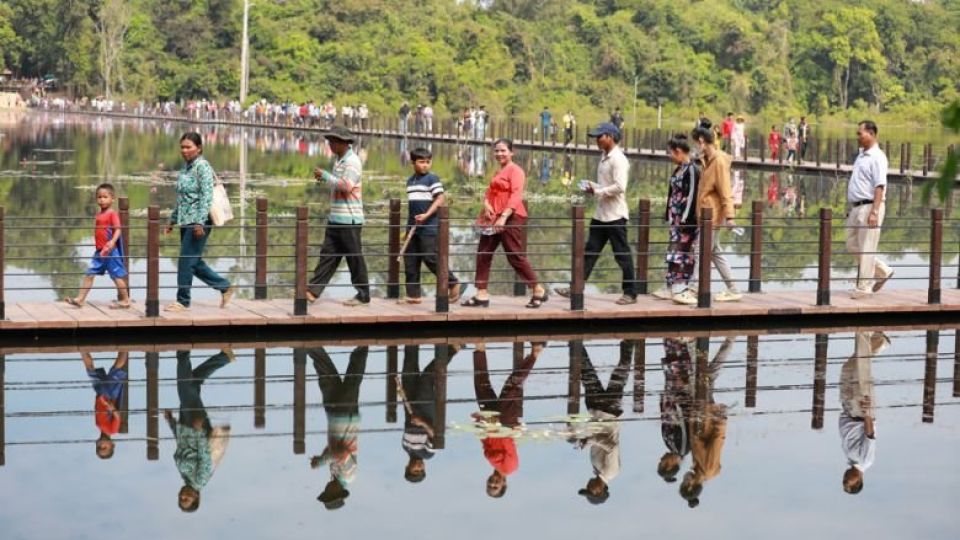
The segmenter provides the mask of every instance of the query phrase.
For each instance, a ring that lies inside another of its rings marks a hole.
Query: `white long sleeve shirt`
[[[626,195],[630,163],[619,146],[616,146],[601,158],[597,171],[597,182],[593,183],[594,195],[597,200],[594,219],[603,222],[610,222],[622,219],[629,219],[629,208],[626,201]]]

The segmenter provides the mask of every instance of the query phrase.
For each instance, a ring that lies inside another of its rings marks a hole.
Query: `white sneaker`
[[[872,288],[863,289],[857,288],[851,293],[850,297],[853,299],[860,299],[865,298],[871,296],[873,292]]]
[[[685,305],[697,305],[698,301],[697,294],[693,292],[689,288],[676,295],[674,295],[672,299],[674,303]]]
[[[717,302],[736,302],[741,300],[743,296],[740,292],[735,289],[727,289],[720,292],[715,295],[714,300]]]
[[[674,295],[669,287],[664,286],[651,294],[656,298],[662,300],[669,300],[673,299]]]

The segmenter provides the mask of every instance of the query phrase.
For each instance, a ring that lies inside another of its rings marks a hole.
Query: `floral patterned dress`
[[[669,225],[669,244],[666,256],[667,266],[666,281],[668,286],[688,283],[692,277],[696,260],[696,247],[699,234],[696,216],[696,202],[697,184],[699,177],[699,168],[694,161],[679,166],[671,177],[668,195],[666,218]]]

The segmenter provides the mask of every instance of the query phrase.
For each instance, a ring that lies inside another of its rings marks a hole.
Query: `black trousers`
[[[636,342],[629,340],[623,340],[620,344],[619,362],[611,374],[608,384],[605,389],[600,380],[584,346],[580,344],[582,355],[582,365],[581,378],[585,393],[586,406],[590,410],[599,410],[617,417],[622,415],[622,402],[625,385],[628,379]]]
[[[427,267],[433,274],[437,275],[437,236],[431,235],[414,234],[404,255],[405,280],[406,292],[407,297],[421,298],[421,263]],[[448,285],[452,286],[459,282],[452,271],[448,271]]]
[[[326,351],[321,347],[308,349],[307,353],[313,361],[314,367],[318,377],[318,384],[320,388],[324,407],[328,414],[359,414],[359,397],[360,387],[363,380],[369,349],[365,346],[358,346],[351,352],[348,367],[342,378],[336,366]]]
[[[347,263],[351,276],[351,282],[357,289],[359,298],[364,301],[370,301],[370,290],[366,264],[362,252],[362,225],[341,225],[332,223],[327,225],[319,259],[309,282],[308,288],[313,295],[319,297],[333,276],[342,258],[346,258]]]
[[[609,241],[613,248],[615,259],[622,271],[622,290],[625,295],[633,297],[637,296],[637,292],[632,252],[627,239],[627,219],[621,219],[609,222],[602,222],[595,219],[591,220],[589,233],[585,248],[585,259],[584,263],[585,281],[589,278],[601,252]]]

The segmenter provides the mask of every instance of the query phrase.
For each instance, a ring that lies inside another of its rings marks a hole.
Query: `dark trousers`
[[[620,358],[605,389],[599,379],[585,347],[580,344],[583,359],[582,364],[581,378],[585,393],[585,399],[588,410],[598,410],[619,417],[622,413],[622,402],[625,385],[628,379],[636,342],[629,340],[623,340],[620,344]]]
[[[180,403],[180,423],[191,427],[198,418],[202,420],[203,428],[209,435],[211,428],[207,413],[201,398],[201,386],[214,372],[229,363],[229,357],[223,352],[213,355],[196,368],[192,368],[191,357],[191,352],[186,350],[177,351],[177,390]]]
[[[190,225],[180,227],[180,238],[181,244],[177,272],[177,282],[178,286],[177,302],[189,308],[191,300],[191,288],[193,277],[196,277],[212,288],[224,293],[230,286],[230,282],[218,274],[201,259],[212,229],[209,222],[204,227],[204,235],[199,238],[194,236],[194,227]]]
[[[489,275],[492,263],[493,254],[501,243],[506,251],[508,262],[521,277],[527,285],[532,287],[537,284],[537,276],[524,252],[523,243],[524,230],[526,219],[511,215],[508,219],[503,232],[491,235],[485,235],[480,238],[476,260],[476,272],[475,283],[477,288],[483,290],[487,289],[489,281]]]
[[[351,353],[347,370],[342,379],[334,363],[323,347],[308,349],[307,353],[312,359],[317,376],[325,411],[329,414],[359,414],[359,393],[365,370],[369,348],[365,346],[358,346]]]
[[[362,225],[341,225],[332,223],[327,225],[319,259],[309,282],[309,290],[314,296],[319,297],[337,269],[341,260],[345,257],[351,276],[351,282],[357,289],[359,298],[364,301],[370,301],[370,289],[366,265],[362,252]]]
[[[474,365],[474,384],[477,402],[482,411],[494,411],[500,413],[500,422],[503,426],[512,427],[519,425],[519,419],[522,415],[523,386],[537,359],[534,355],[527,356],[520,365],[516,367],[507,379],[498,397],[492,386],[487,366],[486,351],[475,351],[473,359]]]
[[[437,275],[437,254],[438,248],[436,235],[428,235],[414,234],[404,255],[405,280],[407,297],[421,298],[421,263],[427,267],[433,274]],[[452,286],[459,282],[452,271],[448,271],[448,285]]]
[[[436,403],[435,382],[436,359],[432,360],[421,372],[419,365],[420,345],[405,345],[404,350],[404,356],[401,379],[404,393],[409,404],[414,414],[432,424],[434,420]],[[448,348],[446,363],[448,366],[453,356],[448,345],[437,345]]]
[[[592,218],[589,233],[585,248],[584,272],[585,280],[589,278],[601,252],[609,241],[613,248],[615,259],[622,271],[622,290],[625,295],[633,297],[637,296],[634,266],[632,252],[627,239],[627,219],[621,219],[609,222],[602,222]]]

